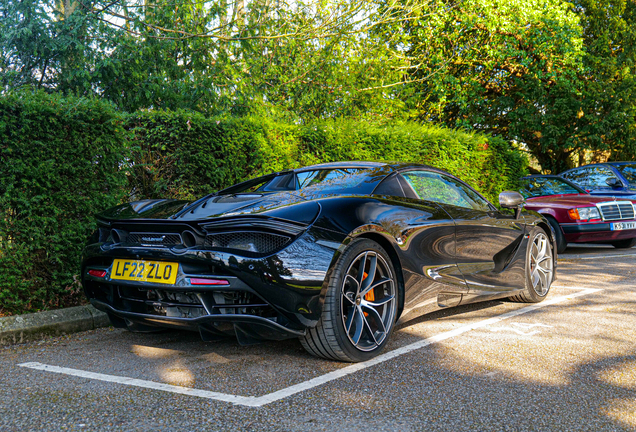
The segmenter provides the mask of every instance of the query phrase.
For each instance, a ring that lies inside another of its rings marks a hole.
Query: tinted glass
[[[295,173],[291,172],[275,176],[267,176],[255,179],[229,188],[220,193],[225,194],[250,193],[259,193],[302,190],[312,193],[333,193],[346,192],[350,193],[359,192],[364,193],[364,190],[359,191],[355,189],[365,186],[371,186],[384,178],[386,174],[380,172],[376,175],[371,175],[371,169],[346,168],[344,169],[325,169]]]
[[[585,191],[581,189],[569,184],[561,179],[537,177],[538,178],[533,178],[525,179],[522,184],[522,188],[519,192],[526,198],[554,195],[567,194],[574,194],[585,193]]]
[[[369,170],[358,169],[354,168],[348,168],[344,169],[325,169],[313,171],[303,172],[297,174],[298,179],[299,189],[310,192],[321,193],[337,193],[342,190],[355,188],[368,179]]]
[[[608,184],[605,182],[609,179],[617,179],[617,177],[611,169],[604,167],[599,166],[597,167],[593,167],[590,169],[590,173],[588,177],[588,185],[593,188],[607,188]]]
[[[614,167],[618,169],[625,179],[627,179],[632,186],[636,184],[636,164],[622,164],[620,165],[614,165]]]
[[[561,174],[561,176],[573,182],[582,187],[588,187],[588,179],[589,169],[577,169],[579,170],[574,170]]]
[[[415,171],[402,174],[420,199],[448,204],[461,207],[478,210],[487,211],[491,210],[490,204],[476,192],[462,183],[441,174],[424,171]]]

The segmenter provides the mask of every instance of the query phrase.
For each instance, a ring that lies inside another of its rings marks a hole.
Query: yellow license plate
[[[175,283],[178,271],[178,263],[154,261],[114,259],[111,275],[111,279],[171,284]]]

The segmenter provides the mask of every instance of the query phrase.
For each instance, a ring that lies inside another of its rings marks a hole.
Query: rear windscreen
[[[266,176],[249,181],[224,190],[221,194],[280,192],[285,191],[300,191],[310,194],[370,193],[376,184],[386,176],[384,172],[375,174],[377,170],[365,168],[332,168],[298,172],[289,172],[274,176]]]

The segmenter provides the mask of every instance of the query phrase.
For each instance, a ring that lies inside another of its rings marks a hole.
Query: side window
[[[598,166],[590,169],[590,174],[588,180],[589,185],[593,188],[606,188],[609,186],[606,182],[607,179],[617,179],[617,176],[613,173],[611,169],[602,166]]]
[[[413,189],[420,199],[425,200],[443,203],[456,206],[483,211],[488,211],[492,210],[488,202],[473,190],[460,182],[450,177],[438,173],[423,171],[413,171],[402,174],[409,184]]]
[[[299,189],[301,189],[307,186],[314,178],[318,173],[318,171],[305,171],[307,172],[302,172],[297,174],[298,183],[299,185]]]
[[[567,179],[584,188],[588,187],[588,169],[580,169],[578,170],[573,170],[563,174],[562,176]]]

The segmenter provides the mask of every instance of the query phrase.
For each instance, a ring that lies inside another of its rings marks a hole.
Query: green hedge
[[[446,170],[470,184],[496,204],[498,195],[502,190],[517,188],[519,177],[527,173],[528,162],[524,155],[502,139],[481,134],[468,133],[456,130],[451,130],[433,125],[421,125],[414,123],[406,123],[370,125],[351,121],[343,121],[334,123],[324,123],[302,128],[300,137],[305,149],[303,157],[306,162],[313,157],[316,161],[361,160],[414,162],[429,165]]]
[[[249,178],[275,171],[325,162],[344,160],[409,161],[443,168],[469,182],[494,202],[500,190],[516,188],[517,179],[527,171],[527,162],[521,153],[499,138],[413,123],[371,124],[353,120],[328,121],[309,125],[284,124],[265,118],[212,119],[195,112],[142,111],[131,114],[118,113],[109,105],[96,100],[34,93],[0,97],[0,315],[71,305],[81,299],[78,277],[81,250],[94,225],[94,214],[123,200],[164,197],[192,199]]]
[[[325,162],[345,160],[400,161],[423,163],[445,169],[468,182],[494,202],[502,190],[515,188],[519,177],[527,172],[527,161],[523,155],[500,138],[457,131],[435,126],[410,123],[370,124],[352,120],[331,121],[302,126],[285,124],[262,118],[210,119],[200,114],[185,111],[161,112],[139,112],[126,117],[126,126],[134,135],[132,151],[134,166],[130,180],[130,189],[135,197],[168,197],[189,199],[200,196],[249,178],[275,171]]]
[[[116,112],[108,104],[90,99],[54,96],[38,93],[0,97],[0,315],[71,305],[81,298],[78,276],[80,257],[83,246],[94,227],[94,214],[121,201],[126,179],[120,167],[125,158],[126,133]]]

